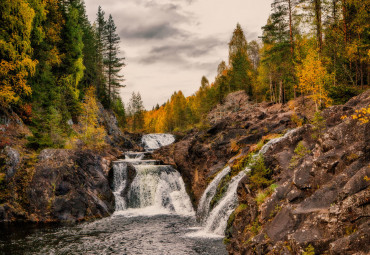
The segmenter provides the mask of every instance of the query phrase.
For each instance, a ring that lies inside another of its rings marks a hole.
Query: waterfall
[[[217,188],[220,182],[231,170],[232,169],[228,166],[227,166],[220,172],[217,175],[207,187],[202,196],[199,202],[197,213],[197,217],[203,222],[208,216],[209,215],[210,203],[215,194],[216,194]]]
[[[237,190],[238,185],[242,178],[246,175],[246,171],[242,171],[232,179],[229,184],[227,191],[225,195],[211,212],[206,222],[204,227],[204,231],[209,233],[213,233],[217,235],[223,235],[226,228],[228,219],[237,206],[238,205]]]
[[[174,141],[175,143],[175,138],[173,135],[169,134],[147,134],[142,137],[142,143],[146,151],[153,151],[162,147],[165,146],[172,144]]]
[[[168,134],[152,134],[143,136],[142,142],[147,152],[129,152],[125,153],[125,159],[113,162],[113,193],[115,197],[116,205],[116,212],[126,212],[134,210],[142,210],[140,211],[150,210],[150,214],[163,213],[172,213],[180,215],[194,215],[194,211],[189,197],[186,192],[185,185],[181,176],[177,170],[170,166],[164,165],[160,165],[160,161],[150,159],[150,152],[162,146],[170,144],[175,140],[173,136]]]
[[[217,190],[217,187],[223,178],[230,173],[230,167],[224,168],[214,179],[208,186],[204,192],[200,200],[197,214],[203,225],[202,229],[197,232],[188,234],[191,237],[204,237],[223,236],[227,225],[227,222],[232,212],[234,211],[238,204],[237,189],[239,183],[250,169],[248,165],[246,168],[237,175],[232,178],[228,185],[227,190],[223,196],[218,202],[214,208],[210,211],[210,203],[215,195]],[[266,153],[272,146],[295,133],[296,129],[288,131],[284,136],[278,138],[272,139],[264,145],[258,153],[253,156],[254,159],[259,155]]]
[[[124,198],[121,194],[125,189],[126,188],[127,180],[127,164],[126,164],[122,162],[114,162],[113,165],[113,193],[115,197],[115,210],[118,211],[122,210],[126,208],[126,202]]]

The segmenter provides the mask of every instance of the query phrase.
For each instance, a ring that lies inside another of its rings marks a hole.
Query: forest
[[[273,0],[271,14],[268,18],[261,37],[248,43],[241,25],[237,24],[229,42],[229,58],[218,65],[216,78],[210,82],[208,78],[202,76],[199,90],[187,98],[181,91],[174,92],[167,102],[148,111],[144,109],[140,93],[133,93],[130,102],[123,103],[118,91],[125,86],[122,71],[126,61],[121,56],[117,28],[111,15],[107,19],[103,10],[99,7],[94,23],[89,23],[83,0],[3,0],[0,4],[2,21],[0,25],[0,107],[3,112],[14,111],[31,129],[33,136],[28,137],[30,148],[39,149],[47,147],[70,147],[78,139],[88,141],[94,138],[96,143],[102,142],[105,131],[100,128],[97,113],[101,107],[115,112],[120,128],[133,132],[173,132],[208,127],[206,115],[216,104],[221,103],[230,92],[244,90],[253,102],[269,101],[283,104],[302,95],[313,100],[316,111],[333,104],[341,104],[369,87],[370,0]]]
[[[0,3],[1,18],[0,29],[0,109],[4,114],[14,111],[32,131],[33,136],[28,137],[28,147],[35,149],[41,149],[47,147],[61,148],[70,145],[77,138],[87,141],[91,141],[93,136],[96,143],[100,142],[104,135],[98,121],[97,113],[100,107],[114,111],[119,121],[120,126],[124,127],[125,114],[124,105],[119,94],[119,88],[123,87],[123,76],[119,73],[125,64],[124,59],[120,58],[119,37],[116,32],[116,26],[111,15],[106,20],[104,11],[99,7],[95,21],[92,25],[87,18],[85,4],[80,0],[5,0]]]
[[[300,96],[304,96],[313,100],[316,111],[333,104],[342,104],[369,87],[370,74],[369,70],[370,50],[369,46],[370,40],[370,0],[365,0],[274,0],[272,4],[272,12],[262,30],[263,34],[259,39],[247,42],[246,33],[238,23],[229,42],[229,57],[226,61],[222,61],[217,68],[217,75],[211,83],[206,77],[202,77],[199,90],[189,97],[185,97],[181,91],[175,92],[167,102],[161,106],[158,105],[150,111],[144,111],[141,103],[136,99],[141,95],[134,94],[131,100],[127,128],[133,131],[162,132],[167,132],[188,130],[194,127],[202,128],[207,126],[206,115],[217,103],[222,103],[225,97],[231,92],[244,89],[253,101],[269,101],[277,103],[285,103]],[[363,111],[370,112],[370,108]]]

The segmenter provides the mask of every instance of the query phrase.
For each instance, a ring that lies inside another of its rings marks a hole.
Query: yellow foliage
[[[36,14],[26,1],[20,0],[5,0],[1,2],[2,16],[2,21],[0,27],[0,56],[1,60],[0,67],[0,106],[6,107],[17,102],[21,95],[31,95],[31,89],[27,82],[27,77],[34,74],[37,62],[37,61],[31,59],[30,55],[32,51],[30,40],[33,19]],[[4,30],[3,25],[8,28]]]
[[[326,106],[330,105],[332,100],[328,97],[328,93],[325,88],[325,84],[328,84],[330,77],[319,56],[318,52],[314,49],[308,49],[308,53],[301,66],[298,66],[297,71],[297,75],[299,79],[299,83],[298,88],[304,93],[309,94],[315,103],[317,112],[322,105]]]
[[[351,115],[352,119],[357,119],[361,124],[365,124],[369,122],[370,120],[370,105],[368,105],[368,106],[361,109],[355,111],[356,113],[357,114]]]
[[[369,122],[370,122],[370,105],[368,105],[368,106],[361,109],[355,111],[356,113],[350,116],[352,119],[360,121],[361,124],[365,124]],[[348,118],[347,114],[340,117],[343,120]]]
[[[105,140],[106,132],[104,128],[99,124],[98,119],[98,113],[99,109],[96,100],[95,95],[95,91],[93,87],[89,87],[84,98],[82,115],[80,117],[81,129],[78,135],[78,138],[83,141],[84,145],[88,148],[102,148],[105,144]]]

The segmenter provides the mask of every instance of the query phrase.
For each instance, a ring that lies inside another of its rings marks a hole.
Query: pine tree
[[[248,44],[245,37],[244,32],[238,23],[237,26],[233,33],[232,37],[229,43],[229,62],[231,67],[230,78],[230,87],[232,91],[244,89],[250,97],[253,93],[252,90],[252,81],[250,73],[251,69],[251,64],[248,55],[247,51],[248,47]]]
[[[131,126],[131,130],[134,131],[142,129],[144,126],[144,108],[140,93],[138,91],[137,95],[135,92],[133,92],[129,103],[128,110],[128,111],[132,120]]]
[[[64,56],[62,68],[64,74],[62,79],[63,87],[63,97],[66,109],[68,109],[68,113],[64,112],[64,117],[66,121],[70,116],[76,124],[80,112],[81,106],[79,102],[79,91],[78,86],[84,75],[85,66],[83,64],[83,49],[84,45],[82,40],[83,34],[79,9],[80,5],[79,1],[76,0],[64,5],[64,13],[66,22],[62,33],[63,41],[63,52]]]
[[[44,6],[46,15],[43,19],[39,18],[42,22],[37,26],[34,25],[34,29],[41,30],[37,33],[45,35],[42,37],[37,37],[36,41],[33,41],[34,45],[33,57],[38,61],[35,76],[29,79],[33,91],[32,100],[33,116],[31,126],[31,130],[34,136],[29,138],[29,146],[34,148],[55,147],[62,147],[65,139],[68,128],[67,123],[62,118],[61,102],[64,101],[61,94],[61,88],[58,84],[58,80],[61,79],[62,75],[59,68],[62,62],[62,56],[60,47],[62,39],[61,36],[62,29],[65,22],[62,11],[57,0],[48,0]]]
[[[281,5],[274,5],[273,13],[270,16],[266,25],[263,28],[264,55],[262,57],[262,64],[267,66],[270,70],[269,77],[270,89],[271,95],[275,93],[275,100],[281,103],[285,103],[290,96],[290,92],[294,92],[295,73],[291,43],[290,38],[290,33],[289,24],[286,20],[288,9]]]
[[[109,106],[112,100],[118,96],[119,96],[119,89],[126,86],[120,83],[124,81],[123,76],[119,74],[123,66],[125,66],[124,62],[124,58],[120,58],[118,55],[120,54],[120,46],[119,48],[120,39],[116,31],[116,27],[113,20],[112,16],[110,14],[108,21],[106,25],[107,37],[107,48],[106,57],[104,63],[106,67],[106,72],[108,92]]]
[[[107,33],[106,28],[105,13],[99,5],[97,16],[95,23],[96,44],[97,52],[96,60],[97,68],[97,94],[99,99],[102,100],[103,103],[107,108],[109,101],[107,97],[106,84],[105,86],[106,81],[104,71],[104,57],[106,54],[106,47]]]

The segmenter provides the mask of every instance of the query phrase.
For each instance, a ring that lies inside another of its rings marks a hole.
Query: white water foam
[[[153,151],[162,147],[165,146],[169,145],[175,142],[175,138],[174,135],[170,134],[146,134],[148,135],[143,135],[142,139],[142,143],[146,151]]]
[[[217,175],[207,187],[202,196],[199,202],[197,213],[198,218],[203,222],[208,216],[209,215],[210,203],[215,194],[216,194],[217,188],[220,182],[231,170],[232,169],[228,166],[221,171],[217,174]]]
[[[226,228],[228,219],[233,211],[234,211],[238,203],[237,193],[237,189],[238,185],[242,178],[246,175],[246,171],[250,171],[247,169],[242,171],[231,180],[225,195],[224,196],[210,213],[208,218],[206,220],[204,226],[201,230],[194,233],[190,233],[185,236],[192,237],[215,238],[219,238],[223,236]]]
[[[201,217],[204,215],[202,220],[203,226],[201,230],[187,234],[188,237],[201,238],[215,238],[224,236],[224,232],[227,226],[227,222],[231,214],[235,209],[238,203],[237,192],[238,184],[250,169],[248,166],[245,170],[240,172],[237,176],[233,177],[228,186],[228,188],[225,194],[214,208],[209,213],[210,203],[216,192],[218,185],[222,178],[228,174],[230,170],[226,168],[218,174],[214,180],[209,185],[203,194],[200,201],[197,214]],[[253,156],[254,159],[259,155],[266,153],[272,146],[284,139],[288,138],[294,134],[297,129],[294,129],[287,132],[284,136],[277,138],[271,140],[264,145],[258,153]]]

